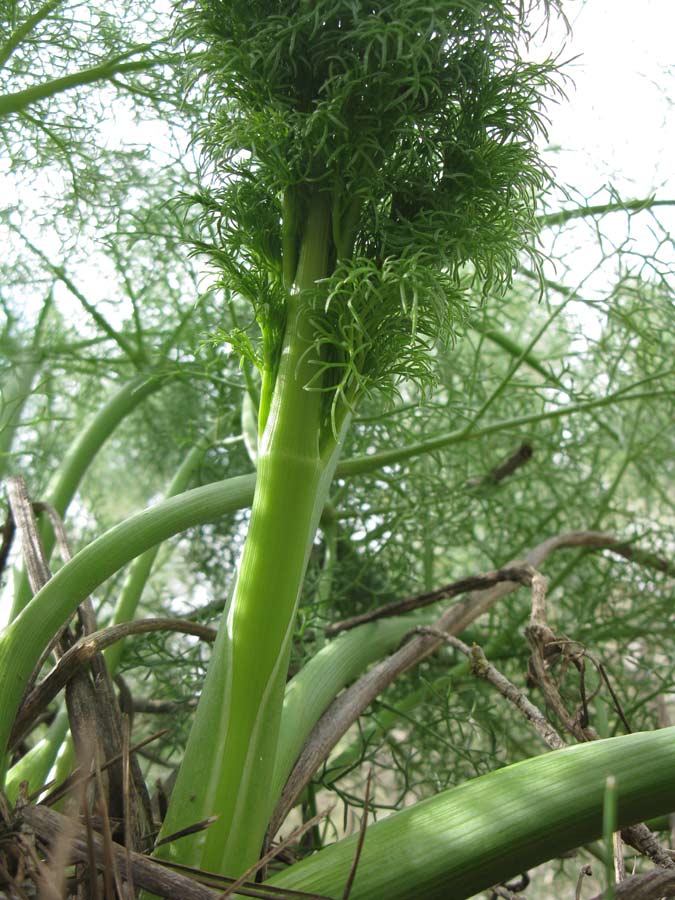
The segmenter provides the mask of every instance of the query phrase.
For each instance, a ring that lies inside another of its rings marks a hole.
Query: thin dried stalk
[[[552,538],[535,548],[532,553],[535,560],[544,551],[543,559],[554,550],[577,547],[598,550],[606,549],[615,554],[649,568],[669,574],[675,574],[675,566],[670,562],[643,549],[621,541],[613,535],[597,532],[573,532]],[[491,586],[491,582],[483,583],[482,579],[488,579],[494,572],[487,575],[469,578],[454,582],[437,589],[387,604],[374,610],[333,623],[326,628],[326,636],[332,636],[376,619],[402,614],[469,591],[483,590]],[[518,565],[520,561],[514,561],[509,565]],[[529,555],[525,561],[530,562]]]

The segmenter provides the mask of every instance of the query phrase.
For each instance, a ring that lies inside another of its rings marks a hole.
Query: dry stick
[[[486,679],[529,720],[539,735],[552,750],[561,749],[566,746],[560,736],[537,707],[512,683],[488,661],[482,649],[475,644],[471,648],[459,639],[441,632],[433,632],[440,638],[469,657],[472,671],[476,676]],[[621,837],[615,833],[614,853],[617,884],[625,879],[625,871],[621,849]],[[590,874],[590,865],[581,868],[576,890],[576,900],[580,900],[582,882],[585,874]],[[432,631],[422,626],[417,632]],[[495,888],[495,894],[500,892]]]
[[[617,884],[625,880],[626,875],[623,849],[622,836],[620,832],[613,832],[612,837],[612,850],[614,865],[615,883]]]
[[[380,693],[401,674],[434,652],[442,644],[437,637],[419,635],[409,641],[397,651],[373,667],[352,685],[340,694],[326,710],[313,729],[289,777],[270,822],[268,834],[275,834],[298,796],[347,730]],[[453,634],[458,634],[501,599],[518,588],[512,581],[504,581],[487,590],[474,593],[443,612],[432,627]],[[529,567],[537,569],[551,553],[564,548],[606,548],[617,541],[613,536],[597,532],[570,532],[550,538],[531,550],[524,560],[511,563],[511,578],[529,578]]]
[[[95,778],[98,789],[99,816],[101,821],[104,863],[104,881],[106,893],[106,900],[110,895],[110,900],[115,900],[115,895],[110,880],[111,872],[118,897],[125,898],[120,871],[119,858],[115,853],[115,844],[112,838],[112,832],[110,826],[110,818],[107,805],[99,760],[95,757],[94,764]],[[130,849],[125,847],[123,857],[125,862]]]
[[[581,867],[578,878],[575,891],[575,900],[581,900],[581,894],[583,882],[584,878],[592,875],[592,867],[588,864],[586,864]]]
[[[122,742],[123,764],[123,791],[124,803],[123,807],[124,825],[124,837],[126,854],[128,889],[130,897],[135,897],[133,878],[129,856],[132,845],[130,787],[130,725],[128,715],[122,715]]]
[[[422,626],[416,629],[416,633],[430,633],[468,656],[471,662],[471,669],[474,674],[487,680],[528,719],[544,742],[553,750],[561,749],[567,745],[538,708],[511,682],[488,661],[482,649],[474,644],[471,648],[456,637],[429,627]],[[659,865],[672,866],[670,858],[660,847],[655,836],[642,824],[623,830],[622,835],[626,842],[655,861],[659,860]],[[539,622],[545,621],[545,606],[546,580],[538,573],[532,573],[533,616]],[[625,877],[620,839],[616,834],[614,851],[617,882],[623,881]],[[575,738],[587,740],[596,739],[597,735],[589,727],[574,733]],[[562,701],[547,693],[545,697],[557,700],[555,708],[562,707]]]
[[[32,510],[32,506],[23,478],[17,477],[9,477],[6,482],[8,499],[13,519],[20,536],[23,556],[29,582],[33,592],[37,593],[51,577],[51,573],[46,563],[46,556]]]
[[[15,532],[15,525],[13,517],[10,509],[0,532],[2,539],[0,546],[0,576],[5,569]]]
[[[333,623],[325,628],[325,634],[330,637],[359,625],[385,617],[400,615],[458,595],[468,591],[482,590],[491,586],[491,582],[482,581],[495,573],[488,573],[488,575],[471,577],[457,581],[431,591],[416,595],[384,605],[374,610]],[[615,536],[599,532],[572,532],[549,539],[531,552],[535,553],[552,542],[560,542],[546,551],[546,557],[552,550],[579,547],[598,550],[605,549],[628,560],[670,575],[675,575],[675,565],[664,559],[643,549],[620,541]],[[514,561],[508,565],[518,565],[520,561]]]
[[[91,896],[91,900],[100,900],[99,882],[96,864],[96,856],[94,848],[94,832],[88,807],[85,804],[84,813],[86,831],[87,851],[86,868],[85,870],[88,874],[88,879]]]
[[[245,888],[239,888],[238,893],[253,897],[259,897],[263,900],[308,900],[333,900],[322,895],[273,887],[268,884],[248,883]],[[201,879],[201,883],[210,886],[220,885],[221,888],[231,883],[233,878],[208,871],[177,863],[165,859],[160,861],[161,865],[177,872],[181,872],[194,878]],[[216,896],[221,900],[221,893]]]
[[[416,633],[423,633],[432,634],[449,645],[463,653],[469,658],[473,674],[488,681],[510,702],[525,716],[548,747],[555,750],[562,749],[566,745],[558,733],[548,721],[543,714],[527,697],[524,693],[511,682],[493,665],[487,659],[482,648],[475,644],[470,647],[459,639],[444,632],[429,627],[421,626],[416,629]]]
[[[25,565],[29,583],[34,595],[51,579],[51,573],[24,480],[19,477],[10,477],[7,481],[7,492],[11,511],[20,535]],[[91,727],[91,717],[95,712],[87,702],[92,692],[92,686],[87,675],[82,672],[72,679],[68,686],[66,697],[72,733],[82,753],[90,735],[93,741],[96,729]],[[59,633],[58,648],[59,654],[65,650],[68,632],[64,629]],[[67,546],[65,550],[66,558],[69,554]]]
[[[52,653],[57,650],[57,660],[72,643],[70,636],[69,622],[67,620],[56,633],[43,651],[37,663],[29,680],[24,696],[27,696],[39,676],[45,662]],[[53,506],[45,502],[34,502],[31,507],[34,513],[46,512],[50,520],[59,552],[64,562],[70,562],[72,554],[62,518]],[[96,630],[95,616],[90,598],[86,598],[78,608],[77,612],[84,634]],[[49,570],[49,565],[45,556],[45,564]]]
[[[472,478],[467,482],[467,486],[474,488],[484,486],[494,486],[515,472],[519,468],[526,464],[533,456],[533,449],[530,443],[524,442],[517,450],[502,463],[494,468],[485,477]]]
[[[591,658],[596,666],[597,670],[609,693],[612,699],[614,706],[627,733],[632,733],[632,730],[624,712],[618,696],[613,687],[604,666],[601,662]]]
[[[648,873],[630,877],[614,887],[614,894],[615,900],[660,900],[664,897],[671,897],[675,892],[675,870],[656,869]],[[606,900],[608,894],[604,892],[595,896],[592,900]]]
[[[48,674],[24,700],[15,721],[8,745],[12,748],[26,732],[35,718],[82,666],[88,663],[105,648],[130,635],[141,634],[164,630],[194,635],[210,642],[215,640],[216,630],[206,626],[176,618],[151,618],[107,627],[83,636],[67,650]]]
[[[170,843],[189,835],[202,831],[208,827],[216,821],[218,817],[216,814],[205,818],[189,825],[174,832],[155,842],[154,849],[156,849],[164,844]]]
[[[64,796],[82,783],[86,783],[93,779],[94,773],[83,774],[81,769],[77,768],[56,787],[43,799],[42,803],[47,806],[51,805],[57,802]],[[163,729],[142,740],[130,748],[130,752],[133,753],[150,743],[166,735],[170,729]],[[40,795],[54,786],[55,781],[51,781],[28,796],[28,803],[36,800]],[[102,772],[122,759],[122,754],[120,753],[105,762],[101,767]]]
[[[219,900],[221,893],[175,871],[165,865],[135,852],[129,854],[134,883],[139,887],[171,900]],[[42,841],[51,844],[67,826],[66,817],[42,805],[25,807],[21,813],[22,818]],[[103,871],[106,864],[103,839],[94,833],[90,849],[86,830],[78,825],[71,840],[70,855],[73,860],[88,862],[90,850],[95,854],[95,867]],[[266,900],[331,900],[318,894],[286,890],[265,885],[248,885],[238,890],[241,894]],[[112,843],[110,850],[123,878],[126,877],[126,865],[127,855],[125,849]],[[221,881],[232,881],[220,877]]]
[[[132,703],[134,713],[149,714],[163,714],[170,713],[189,708],[196,707],[198,701],[197,698],[188,698],[184,700],[162,700],[150,698],[139,698],[133,697]]]
[[[360,625],[383,618],[401,615],[432,604],[444,600],[472,591],[484,590],[492,587],[504,581],[511,581],[510,569],[506,567],[485,574],[464,578],[428,592],[389,603],[378,608],[340,621],[326,627],[325,631],[326,637],[331,637],[341,632],[352,629]]]
[[[101,747],[106,758],[113,756],[120,749],[122,753],[122,772],[111,769],[113,786],[109,788],[111,804],[123,819],[127,846],[141,849],[144,829],[142,823],[144,818],[146,827],[152,827],[153,820],[150,800],[138,760],[134,756],[126,757],[124,753],[124,727],[113,684],[105,659],[99,649],[90,656],[90,666],[93,679],[93,697],[91,688],[83,697],[90,709],[93,702],[93,712],[101,737]],[[41,502],[34,504],[34,510],[46,513],[50,520],[60,554],[65,562],[72,560],[72,553],[62,518],[52,505]],[[77,612],[85,639],[97,630],[96,617],[91,599],[87,597],[80,605]],[[128,782],[125,790],[124,779],[125,766],[129,770],[133,783]],[[121,799],[116,795],[118,787],[121,791]]]
[[[347,880],[342,900],[349,900],[364,842],[367,828],[368,810],[373,773],[372,766],[368,774],[366,784],[363,806],[364,810],[354,857]]]
[[[535,593],[533,589],[533,597],[531,619],[525,633],[532,650],[530,662],[530,672],[534,677],[548,704],[553,710],[568,732],[581,742],[599,740],[599,733],[589,725],[580,722],[578,717],[569,714],[557,688],[553,683],[549,675],[549,661],[552,656],[569,651],[572,642],[559,639],[546,622],[546,601],[545,590]],[[643,822],[621,830],[621,836],[625,842],[663,868],[671,869],[675,868],[675,864],[667,852],[660,844],[656,836]],[[618,856],[615,852],[615,858],[618,868]]]
[[[502,885],[497,885],[491,888],[493,895],[503,899],[504,900],[524,900],[523,896],[515,893]]]
[[[71,798],[67,814],[64,818],[65,826],[58,838],[51,844],[48,860],[40,864],[40,900],[62,900],[64,884],[69,855],[69,848],[77,823],[77,814],[78,810],[85,800],[86,784],[81,784],[75,797]]]
[[[66,703],[75,747],[79,755],[87,755],[89,741],[99,745],[101,757],[108,758],[115,756],[122,744],[122,725],[112,681],[102,654],[98,651],[92,654],[90,660],[93,682],[84,671],[76,670],[66,685]],[[50,504],[40,503],[30,506],[25,483],[21,478],[9,478],[8,491],[15,519],[19,523],[14,507],[20,506],[22,539],[26,541],[23,550],[36,555],[27,569],[32,590],[34,594],[52,577],[34,516],[34,510],[48,513],[59,551],[65,562],[71,561],[72,554],[61,516]],[[132,799],[133,845],[140,849],[143,831],[139,803],[147,826],[152,824],[151,804],[137,759],[131,758],[134,792]],[[122,773],[117,767],[110,770],[108,789],[113,812],[123,816],[120,802],[122,795]],[[96,630],[96,621],[91,598],[86,598],[78,608],[78,614],[84,635]],[[61,655],[72,642],[69,630],[63,629],[59,648]]]

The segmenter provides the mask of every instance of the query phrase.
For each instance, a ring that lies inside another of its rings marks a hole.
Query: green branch
[[[42,651],[59,628],[93,590],[132,559],[164,540],[190,527],[218,519],[225,511],[238,509],[250,504],[254,485],[254,475],[241,477],[189,491],[129,518],[88,545],[63,566],[7,627],[0,638],[0,671],[4,674],[0,686],[0,747],[6,747],[8,735],[26,683]]]
[[[564,387],[556,375],[547,367],[541,361],[531,350],[520,345],[509,336],[503,332],[478,320],[471,320],[470,324],[472,329],[476,331],[487,340],[504,350],[515,359],[521,359],[527,366],[540,375],[548,382],[565,391]]]
[[[572,404],[545,412],[526,415],[498,421],[481,428],[467,430],[466,428],[440,434],[435,437],[411,444],[403,448],[397,448],[367,456],[355,457],[342,463],[337,470],[338,477],[346,477],[367,473],[385,466],[397,464],[420,455],[437,451],[470,440],[478,439],[501,431],[530,425],[571,415],[628,401],[672,398],[672,392],[664,391],[649,391],[630,393],[623,390],[599,399]]]
[[[675,200],[657,200],[653,198],[645,198],[647,199],[612,202],[605,204],[584,206],[568,210],[562,210],[556,213],[550,213],[539,215],[537,219],[538,224],[542,226],[560,225],[574,219],[602,215],[614,212],[638,212],[660,206],[675,206]]]
[[[0,118],[23,110],[31,105],[72,89],[102,81],[110,81],[115,75],[146,71],[156,66],[171,63],[175,57],[167,56],[124,62],[120,60],[152,48],[154,44],[146,44],[133,49],[123,56],[80,71],[45,82],[33,86],[13,93],[0,95]]]
[[[0,68],[4,67],[7,62],[15,51],[41,21],[45,19],[57,8],[65,1],[63,0],[49,0],[32,15],[26,18],[12,33],[4,44],[0,48]]]

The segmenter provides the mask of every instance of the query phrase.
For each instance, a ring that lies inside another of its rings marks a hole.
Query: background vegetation
[[[531,251],[520,256],[506,293],[465,282],[467,303],[446,344],[434,344],[423,384],[407,369],[385,391],[369,390],[358,407],[310,556],[292,646],[291,675],[328,646],[327,627],[338,621],[522,559],[546,540],[572,532],[603,532],[604,546],[557,550],[536,566],[548,579],[548,624],[573,650],[552,670],[570,721],[555,716],[534,684],[524,630],[531,612],[528,587],[512,590],[461,634],[552,719],[569,744],[590,726],[601,738],[669,725],[675,679],[673,627],[675,320],[671,191],[628,197],[599,182],[594,195],[565,184],[540,196]],[[205,156],[200,86],[185,83],[187,47],[174,43],[170,11],[156,2],[51,3],[1,3],[0,133],[3,149],[3,255],[0,261],[0,474],[24,476],[32,500],[49,500],[63,516],[75,550],[164,495],[189,453],[181,490],[255,472],[256,434],[250,420],[260,390],[248,348],[251,307],[206,251],[223,236],[222,222],[198,216],[193,200],[212,203],[213,147]],[[369,774],[369,821],[481,775],[544,752],[542,739],[516,709],[472,673],[461,650],[446,644],[396,680],[371,703],[316,772],[291,821],[305,821],[334,802],[330,812],[287,852],[295,858],[359,828]],[[128,638],[120,651],[117,682],[124,708],[133,711],[133,743],[162,729],[163,735],[139,753],[147,784],[169,779],[181,759],[210,654],[209,644],[191,635],[160,632]],[[231,589],[250,514],[242,507],[165,541],[138,580],[143,595],[133,617],[167,616],[215,626]],[[606,848],[594,845],[529,873],[532,884],[507,889],[533,897],[572,896],[581,866],[591,859],[597,877],[583,896],[602,890]],[[107,401],[132,380],[145,387],[97,446],[91,445],[70,492],[61,480],[70,450]],[[108,623],[132,576],[127,567],[104,582],[92,597],[99,626]],[[18,540],[3,574],[5,620],[22,604]],[[58,699],[14,751],[13,764],[51,740]],[[560,148],[547,148],[553,167]]]

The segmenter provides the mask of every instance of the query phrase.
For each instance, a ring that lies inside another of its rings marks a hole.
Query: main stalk
[[[162,856],[236,877],[258,858],[274,800],[270,795],[282,705],[296,610],[312,543],[339,456],[340,440],[325,434],[322,393],[305,387],[316,372],[307,292],[327,272],[330,220],[325,203],[317,202],[308,212],[299,253],[295,288],[289,296],[285,339],[270,408],[260,442],[256,487],[250,524],[234,588],[222,620],[196,717],[161,835],[170,834],[210,815],[219,817],[206,831],[166,845],[161,850]]]

